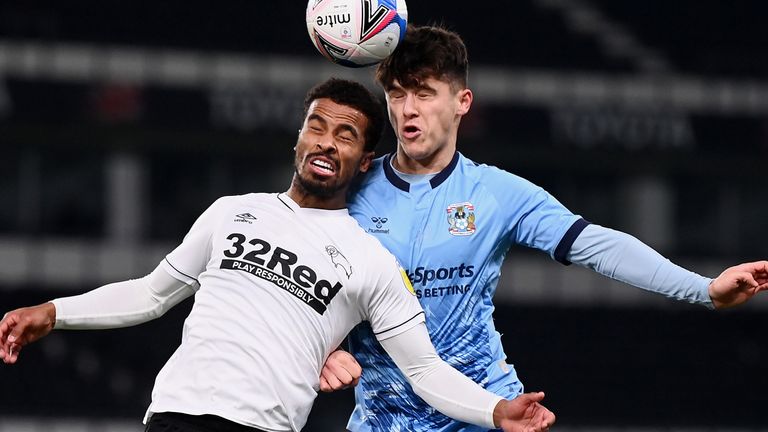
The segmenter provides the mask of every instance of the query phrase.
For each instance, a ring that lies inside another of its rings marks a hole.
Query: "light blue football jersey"
[[[475,163],[457,152],[449,165],[430,180],[411,185],[397,176],[390,164],[390,156],[379,158],[350,197],[349,212],[367,232],[377,237],[398,259],[407,272],[426,315],[428,330],[439,355],[451,365],[492,392],[508,398],[517,396],[524,390],[512,366],[506,364],[506,356],[492,318],[494,307],[492,301],[500,275],[500,267],[511,244],[519,244],[542,250],[557,260],[567,264],[565,257],[575,239],[588,223],[567,209],[546,191],[524,179],[494,167]],[[484,429],[454,421],[433,409],[414,393],[406,380],[379,344],[367,324],[361,324],[350,335],[349,348],[363,368],[363,375],[355,390],[356,405],[347,428],[353,431],[479,431]]]

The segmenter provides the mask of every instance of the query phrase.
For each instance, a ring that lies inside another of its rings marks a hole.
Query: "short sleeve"
[[[173,277],[189,285],[197,283],[198,276],[204,271],[211,256],[212,247],[211,242],[212,234],[216,224],[218,210],[222,205],[222,199],[219,199],[203,212],[193,225],[179,246],[167,255],[161,266]]]
[[[424,313],[416,297],[415,292],[405,272],[392,255],[385,253],[378,264],[371,267],[380,269],[370,288],[370,295],[362,298],[365,314],[377,339],[382,340],[395,336],[407,330],[424,321]]]
[[[511,241],[515,243],[544,251],[561,263],[569,264],[565,257],[575,239],[588,223],[579,216],[574,214],[544,189],[528,183],[522,190],[520,194],[510,199],[506,206],[515,209],[510,213]]]

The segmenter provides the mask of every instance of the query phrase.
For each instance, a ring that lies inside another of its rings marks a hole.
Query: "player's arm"
[[[369,321],[372,330],[378,340],[410,383],[416,394],[443,414],[461,421],[484,426],[491,429],[501,426],[506,431],[545,431],[555,421],[555,415],[538,403],[543,399],[543,393],[527,394],[509,401],[484,389],[443,361],[437,354],[424,323],[424,314],[406,274],[393,257],[377,244],[378,256],[368,261],[378,263],[368,285],[373,289],[363,290],[359,299],[363,308],[363,317]]]
[[[57,299],[38,306],[20,309],[7,313],[0,323],[0,358],[6,363],[16,363],[20,349],[25,345],[45,336],[53,329],[99,329],[124,327],[139,324],[161,316],[169,309],[194,293],[199,284],[195,277],[204,271],[211,252],[211,233],[219,211],[226,210],[226,198],[221,198],[212,204],[196,221],[179,246],[170,253],[153,272],[141,279],[130,280],[106,285],[81,295]]]
[[[733,306],[746,302],[759,291],[768,289],[768,261],[762,261],[744,264],[727,269],[716,279],[707,278],[685,269],[671,262],[653,249],[631,235],[597,225],[588,225],[575,239],[567,256],[568,261],[590,268],[608,277],[676,299],[704,305],[713,308],[721,308]]]
[[[443,361],[436,352],[427,332],[426,325],[422,322],[399,334],[379,341],[412,386],[415,393],[440,412],[457,420],[493,429],[501,427],[506,431],[544,431],[554,424],[555,418],[554,414],[539,403],[544,397],[544,393],[528,393],[511,400],[507,400],[486,390]]]
[[[18,309],[7,313],[0,323],[0,357],[6,363],[12,364],[17,361],[19,352],[23,346],[42,338],[54,329],[99,329],[124,327],[143,323],[161,316],[169,309],[194,293],[195,288],[171,276],[160,266],[144,278],[108,284],[81,295],[61,298],[36,306]]]

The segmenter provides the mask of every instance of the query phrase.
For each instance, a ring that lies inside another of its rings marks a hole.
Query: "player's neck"
[[[446,146],[426,157],[417,160],[407,155],[402,147],[398,146],[396,154],[392,161],[392,165],[394,169],[402,173],[419,175],[439,173],[449,165],[456,151],[456,145],[451,146]]]
[[[339,210],[347,207],[346,200],[346,196],[347,188],[334,192],[333,196],[329,197],[321,196],[312,193],[305,188],[294,178],[289,189],[286,193],[296,204],[303,208],[310,208],[330,210]]]

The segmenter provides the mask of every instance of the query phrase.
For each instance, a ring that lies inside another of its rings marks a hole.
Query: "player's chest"
[[[420,248],[429,247],[453,249],[466,248],[478,248],[489,238],[498,238],[504,227],[495,216],[499,211],[495,201],[490,199],[481,191],[457,191],[448,193],[432,190],[416,191],[409,194],[401,194],[389,201],[382,200],[355,206],[352,210],[352,214],[367,232],[375,236],[391,251],[406,245],[410,248]]]
[[[243,276],[262,288],[279,290],[321,314],[334,302],[344,299],[354,298],[361,285],[360,268],[353,260],[355,254],[346,242],[333,238],[334,229],[322,230],[312,222],[286,214],[281,215],[267,214],[252,211],[239,214],[230,221],[224,221],[216,227],[211,238],[212,252],[208,267],[210,271],[221,272],[230,277],[234,274]]]

